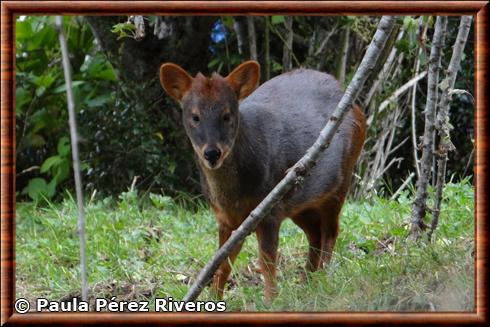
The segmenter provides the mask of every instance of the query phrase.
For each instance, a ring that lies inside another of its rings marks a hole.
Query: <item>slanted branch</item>
[[[308,172],[314,165],[333,138],[345,115],[351,108],[361,89],[374,66],[393,28],[396,17],[392,16],[383,16],[380,21],[376,32],[359,67],[332,115],[318,137],[313,146],[309,148],[304,156],[292,167],[288,171],[286,175],[255,209],[254,209],[238,228],[216,253],[213,258],[209,261],[197,276],[196,280],[183,299],[185,301],[192,301],[197,298],[206,284],[212,277],[214,273],[222,262],[228,257],[232,250],[246,238],[250,233],[252,233],[260,222],[274,207]]]

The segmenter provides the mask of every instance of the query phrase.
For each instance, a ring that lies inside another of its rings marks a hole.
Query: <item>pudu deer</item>
[[[164,63],[160,69],[160,81],[165,91],[180,104],[183,111],[183,125],[195,151],[197,165],[200,171],[203,192],[209,200],[216,217],[219,228],[219,247],[223,244],[248,215],[285,175],[287,170],[297,162],[314,142],[343,95],[340,85],[332,76],[314,70],[302,69],[292,71],[273,78],[259,87],[260,67],[256,61],[248,61],[241,64],[225,78],[214,72],[210,78],[199,73],[193,78],[183,68],[171,63]],[[349,187],[354,166],[361,151],[365,138],[365,117],[358,107],[354,107],[345,117],[330,145],[310,172],[300,187],[283,198],[278,206],[257,226],[256,233],[259,246],[259,264],[264,278],[266,303],[270,303],[277,293],[276,280],[276,263],[279,229],[283,220],[288,217],[305,232],[309,243],[309,251],[306,266],[308,271],[315,271],[330,261],[339,230],[339,215]],[[215,273],[212,289],[220,299],[223,295],[223,290],[231,270],[230,264],[237,256],[241,247],[241,243]]]

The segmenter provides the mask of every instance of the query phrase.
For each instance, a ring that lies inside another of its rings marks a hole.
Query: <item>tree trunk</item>
[[[242,17],[233,17],[233,28],[234,28],[237,39],[237,44],[238,52],[241,56],[243,53],[243,46],[245,42],[246,37],[245,36],[245,30],[243,24],[241,20]]]
[[[300,182],[313,166],[325,149],[329,146],[330,142],[348,110],[350,110],[362,87],[374,66],[394,25],[396,16],[383,16],[379,24],[373,39],[360,65],[347,89],[328,122],[323,129],[314,144],[309,148],[304,156],[292,167],[288,171],[286,175],[277,185],[253,211],[249,215],[215,254],[213,258],[206,264],[185,296],[183,301],[193,301],[198,297],[204,286],[210,279],[221,263],[228,257],[232,250],[246,238],[256,227],[260,222],[289,191],[293,188],[296,183]]]
[[[447,17],[442,16],[438,16],[436,22],[429,62],[428,85],[427,98],[425,110],[425,122],[421,163],[421,173],[417,183],[417,188],[415,200],[413,204],[412,215],[411,229],[410,233],[412,238],[418,239],[422,230],[426,228],[423,221],[427,209],[426,205],[428,194],[427,190],[430,179],[432,156],[432,134],[434,130],[434,125],[437,96],[438,76],[441,63],[441,54],[444,43],[447,23]]]
[[[141,99],[141,86],[144,86],[145,100],[151,99],[155,101],[164,95],[158,80],[159,67],[163,62],[170,61],[186,67],[191,72],[206,71],[209,58],[207,48],[209,44],[209,34],[215,19],[211,17],[162,17],[162,23],[168,27],[169,32],[160,39],[154,34],[150,27],[146,25],[146,36],[140,42],[128,37],[117,41],[117,35],[111,31],[112,27],[121,21],[121,17],[87,16],[86,18],[97,40],[111,62],[118,72],[118,77],[122,82],[120,86],[135,100]]]
[[[153,27],[145,23],[145,37],[140,41],[130,38],[117,39],[118,35],[111,31],[114,25],[120,22],[127,21],[127,17],[88,16],[86,19],[90,26],[99,45],[115,69],[117,76],[118,90],[117,101],[125,103],[124,107],[129,108],[133,111],[144,111],[152,125],[166,137],[160,151],[173,154],[172,159],[178,168],[172,175],[176,182],[164,191],[172,193],[177,185],[182,190],[195,193],[198,189],[198,184],[191,181],[197,179],[197,174],[192,157],[192,149],[182,127],[181,110],[163,91],[159,81],[159,67],[164,62],[174,62],[185,67],[194,74],[200,71],[207,73],[210,54],[209,48],[210,42],[209,36],[214,23],[219,17],[178,17],[174,16],[158,17]]]
[[[341,38],[341,48],[340,52],[336,66],[337,68],[336,73],[336,77],[339,83],[343,86],[345,83],[346,70],[347,56],[348,54],[350,29],[349,26],[345,26],[342,31]]]
[[[265,70],[265,81],[269,80],[271,76],[270,67],[271,69],[270,50],[270,28],[269,24],[270,24],[268,16],[265,16],[264,19],[265,23],[264,28],[265,28],[264,39],[264,46],[265,56],[264,60]]]
[[[248,34],[249,41],[250,59],[255,60],[257,60],[257,52],[256,37],[255,26],[254,17],[252,16],[247,16],[247,20]]]
[[[441,99],[439,105],[439,110],[435,124],[439,137],[439,144],[437,153],[438,161],[436,193],[435,202],[432,214],[431,228],[427,237],[430,239],[438,224],[440,213],[443,189],[445,183],[446,167],[448,152],[454,150],[454,146],[451,142],[450,137],[449,109],[452,96],[451,92],[454,87],[462,56],[471,25],[472,16],[462,16],[457,36],[453,47],[453,51],[449,65],[447,70],[446,77],[442,82],[443,88]]]
[[[286,32],[285,43],[283,47],[283,72],[287,72],[291,70],[292,68],[292,63],[293,41],[293,31],[292,26],[293,20],[292,16],[285,16],[285,21],[284,23],[286,28]]]

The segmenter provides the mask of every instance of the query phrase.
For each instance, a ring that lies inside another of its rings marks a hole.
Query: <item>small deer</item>
[[[202,189],[209,201],[218,223],[220,248],[249,214],[286,174],[287,170],[297,162],[314,142],[344,94],[339,84],[331,75],[308,69],[299,69],[277,76],[257,88],[260,77],[260,65],[254,61],[248,61],[241,64],[225,78],[214,72],[210,78],[199,73],[193,78],[183,68],[171,63],[164,63],[160,69],[160,82],[165,91],[180,104],[183,111],[183,125],[195,152],[196,161],[200,172]],[[330,261],[339,230],[339,215],[349,187],[353,170],[364,143],[366,130],[365,117],[356,105],[345,117],[332,141],[300,187],[286,195],[276,207],[258,226],[256,232],[259,248],[259,262],[265,285],[265,301],[270,304],[277,294],[276,277],[276,262],[280,224],[287,216],[306,233],[309,244],[309,251],[306,266],[307,271],[314,271],[322,267]],[[230,265],[241,251],[241,243],[214,274],[212,289],[218,297],[222,298],[225,285],[231,271]]]

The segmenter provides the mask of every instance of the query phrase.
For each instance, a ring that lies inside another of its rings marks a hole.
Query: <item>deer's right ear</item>
[[[160,68],[160,81],[163,88],[169,95],[177,101],[180,102],[184,96],[189,90],[192,84],[192,77],[183,69],[177,65],[170,63],[163,63]]]

